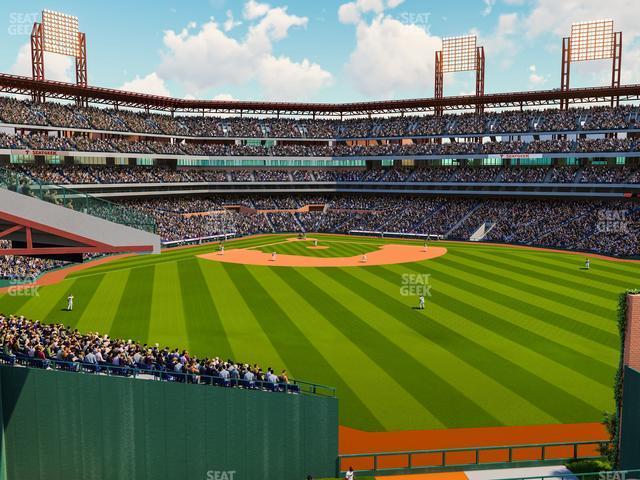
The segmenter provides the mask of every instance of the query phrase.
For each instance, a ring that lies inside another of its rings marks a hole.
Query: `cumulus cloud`
[[[164,80],[158,76],[156,72],[153,72],[144,77],[137,76],[132,80],[126,82],[118,89],[129,91],[162,96],[170,96],[169,90],[166,86]]]
[[[379,15],[371,23],[361,22],[357,26],[356,36],[357,44],[349,59],[346,69],[352,81],[360,91],[367,95],[376,97],[393,96],[400,91],[417,89],[426,91],[432,81],[434,70],[433,56],[424,52],[433,52],[441,47],[441,40],[418,26],[405,24],[389,16]]]
[[[227,10],[226,15],[226,19],[224,23],[223,24],[223,28],[225,32],[229,32],[230,31],[236,27],[241,25],[243,23],[240,21],[235,21],[234,18],[233,13],[231,10]]]
[[[243,15],[245,19],[250,20],[254,20],[263,16],[269,11],[270,7],[268,4],[263,3],[259,3],[254,0],[249,0],[245,5]]]
[[[636,20],[640,15],[640,3],[636,0],[609,0],[605,2],[598,0],[564,0],[560,2],[556,0],[537,0],[531,12],[523,21],[522,27],[528,37],[535,39],[550,33],[557,37],[559,46],[561,37],[568,36],[573,22],[586,21],[610,18],[614,20],[614,30],[624,32],[623,39],[623,67],[622,76],[623,82],[640,82],[640,54],[638,54],[638,46],[640,42],[640,23]],[[590,76],[592,81],[606,83],[610,74],[606,72],[606,68],[593,62],[583,65],[576,65],[576,70]]]
[[[45,79],[67,82],[76,81],[72,73],[74,65],[72,58],[52,53],[45,53],[44,61],[45,69]],[[10,73],[25,76],[32,76],[31,55],[30,43],[26,43],[20,47],[15,61],[10,69]]]
[[[529,66],[529,80],[530,84],[534,86],[538,86],[546,82],[547,78],[545,76],[541,75],[537,72],[537,65],[533,64]]]
[[[274,99],[288,98],[294,100],[304,99],[309,91],[316,91],[327,86],[332,83],[332,77],[330,73],[322,69],[318,64],[312,63],[306,59],[299,63],[293,62],[290,58],[282,56],[277,58],[271,56],[267,56],[262,59],[258,72],[258,79],[263,88],[264,97]]]
[[[484,8],[481,15],[485,16],[489,15],[491,13],[496,2],[496,0],[483,0],[484,2]]]
[[[383,0],[356,0],[341,5],[338,10],[338,17],[340,22],[346,24],[357,24],[361,20],[362,14],[371,13],[380,14],[386,9]],[[403,0],[399,1],[395,0],[389,0],[386,6],[389,8],[394,8],[401,4]]]
[[[279,93],[290,99],[306,99],[331,82],[331,74],[307,59],[297,62],[287,57],[276,57],[273,53],[274,44],[287,37],[291,29],[307,27],[308,18],[290,14],[285,7],[274,7],[251,0],[245,4],[243,18],[253,20],[244,39],[231,38],[213,18],[199,27],[192,23],[179,32],[171,30],[165,32],[163,38],[164,48],[158,73],[163,78],[175,81],[183,86],[187,92],[193,95],[208,89],[229,84],[242,85],[256,80],[264,94],[270,97]]]

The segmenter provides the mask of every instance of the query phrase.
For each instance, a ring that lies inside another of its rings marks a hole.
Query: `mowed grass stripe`
[[[520,345],[524,349],[528,349],[539,354],[543,357],[601,384],[609,389],[616,370],[612,365],[568,346],[555,340],[553,333],[523,326],[518,312],[507,309],[492,299],[499,294],[495,290],[486,288],[476,283],[469,282],[459,275],[449,275],[440,270],[437,277],[449,285],[445,293],[443,288],[437,290],[437,296],[448,295],[444,300],[447,305],[459,305],[458,311],[465,311],[468,320],[482,326],[489,324],[492,332]],[[420,274],[433,274],[434,270],[424,265],[418,263],[405,265],[409,269]],[[518,316],[518,322],[506,320]],[[608,360],[615,362],[615,355],[611,355]]]
[[[499,268],[504,272],[508,272],[513,279],[522,283],[535,285],[551,299],[561,304],[569,306],[587,313],[591,312],[597,316],[606,315],[609,309],[596,301],[592,303],[590,295],[581,301],[575,297],[575,288],[564,287],[565,278],[556,271],[553,276],[548,272],[537,272],[532,266],[537,263],[535,255],[527,261],[522,261],[508,257],[504,254],[492,254],[480,255],[476,252],[466,251],[458,253],[461,258],[468,259],[494,267]],[[600,297],[605,300],[607,299],[606,293],[598,291],[594,298]],[[574,287],[580,289],[579,284]]]
[[[631,275],[640,273],[640,264],[635,264],[635,268],[631,267],[622,271],[617,270],[614,265],[622,265],[621,263],[617,263],[596,258],[590,258],[591,269],[588,271],[583,270],[584,264],[584,258],[576,255],[566,255],[561,257],[557,254],[549,254],[545,255],[538,255],[536,261],[554,271],[562,270],[568,276],[575,278],[575,282],[579,284],[585,281],[597,281],[617,290],[626,286],[630,276]]]
[[[602,308],[608,308],[611,297],[610,293],[599,284],[593,281],[580,270],[578,266],[574,264],[560,265],[549,265],[543,259],[549,257],[536,252],[516,252],[512,250],[508,252],[495,253],[502,259],[508,262],[514,270],[519,272],[524,268],[535,271],[537,275],[541,275],[553,282],[554,286],[562,293],[574,296],[575,290],[590,294],[586,299],[588,305],[592,304]],[[488,254],[486,257],[490,262],[495,254]],[[574,280],[574,274],[578,274]]]
[[[339,371],[354,393],[366,402],[369,409],[386,429],[403,429],[407,430],[415,428],[416,423],[432,425],[436,428],[444,427],[435,416],[423,408],[396,378],[392,377],[364,353],[358,339],[347,337],[330,323],[324,316],[314,308],[312,299],[306,298],[294,291],[271,269],[261,269],[259,277],[266,283],[272,286],[272,296],[313,345],[319,350],[333,367]],[[347,419],[352,415],[351,406],[343,402],[339,407]],[[336,289],[328,282],[325,286],[337,297]],[[357,365],[359,368],[344,368],[346,365]],[[373,397],[376,401],[366,401]]]
[[[137,268],[130,271],[128,278],[109,332],[110,336],[117,338],[130,338],[139,341],[144,341],[148,336],[155,267],[153,266]]]
[[[530,269],[547,276],[551,279],[555,279],[559,287],[563,290],[576,290],[588,294],[587,299],[589,303],[593,303],[597,302],[602,307],[607,308],[611,300],[611,295],[609,291],[602,288],[602,282],[596,281],[593,274],[595,270],[585,271],[582,265],[568,264],[564,266],[547,262],[544,257],[538,255],[532,260],[531,258],[527,259],[521,255],[507,254],[503,254],[502,257],[519,265],[525,265]],[[620,290],[609,283],[608,287],[615,291]]]
[[[236,285],[228,275],[220,262],[211,262],[203,261],[201,269],[217,310],[223,327],[228,337],[233,357],[237,361],[255,363],[259,363],[264,366],[280,366],[284,368],[288,367],[271,341],[270,337],[262,329],[253,312],[246,303],[239,291],[244,285]]]
[[[104,274],[97,293],[93,297],[80,318],[76,326],[80,331],[85,332],[89,331],[101,333],[108,332],[111,330],[112,323],[117,313],[118,306],[121,300],[129,274],[127,270]]]
[[[9,314],[20,314],[33,319],[47,321],[47,315],[52,311],[55,306],[63,304],[66,308],[66,296],[63,303],[61,299],[72,281],[68,280],[57,284],[47,286],[39,287],[34,291],[30,289],[23,291],[23,295],[11,295],[8,293],[0,297],[0,313]]]
[[[89,269],[70,274],[69,278],[81,277],[123,269],[134,268],[187,259],[197,255],[217,251],[219,250],[219,243],[210,243],[204,245],[172,250],[168,249],[163,250],[160,256],[147,254],[130,257],[89,268]],[[278,236],[270,236],[268,237],[251,237],[246,239],[232,240],[225,242],[225,249],[246,248],[262,244],[264,242],[283,240]]]
[[[553,301],[562,306],[567,313],[584,322],[597,327],[608,328],[602,321],[602,317],[611,315],[611,310],[594,304],[587,304],[575,296],[558,293],[558,284],[547,281],[545,275],[524,271],[512,263],[501,261],[499,257],[487,257],[465,250],[455,254],[465,261],[474,261],[483,266],[487,273],[509,285],[515,286],[524,291],[529,291],[533,294]],[[615,321],[611,326],[611,332],[615,331]]]
[[[428,368],[414,359],[405,351],[391,342],[383,335],[342,304],[334,299],[334,297],[308,278],[309,272],[293,269],[277,269],[276,273],[294,290],[303,297],[315,299],[314,308],[346,336],[357,341],[364,353],[388,373],[399,381],[412,396],[428,411],[437,417],[442,424],[448,427],[460,426],[461,419],[456,410],[447,407],[454,403],[464,411],[479,424],[499,424],[498,420],[436,375]],[[424,394],[427,385],[431,389],[442,393],[442,398]]]
[[[151,297],[151,320],[149,327],[147,340],[149,344],[158,343],[162,346],[167,346],[182,349],[188,348],[192,351],[198,349],[198,344],[192,345],[188,343],[181,292],[177,262],[158,264],[155,269],[153,287]],[[210,348],[205,352],[211,354]]]
[[[53,304],[46,317],[48,322],[58,322],[63,323],[69,327],[74,328],[93,297],[97,292],[103,276],[89,277],[91,278],[73,280],[67,285],[67,289],[57,304]],[[71,312],[66,311],[68,295],[74,295],[74,306]]]
[[[298,372],[314,372],[314,378],[304,380],[319,382],[326,382],[337,388],[337,394],[342,401],[347,402],[352,406],[352,410],[355,414],[354,418],[341,418],[357,425],[368,425],[370,429],[376,431],[384,428],[365,404],[361,398],[357,396],[341,376],[298,328],[285,312],[258,280],[249,269],[243,265],[233,265],[224,263],[223,267],[231,279],[236,285],[240,285],[239,292],[253,312],[261,327],[268,335],[281,356],[290,367],[294,375]],[[276,271],[285,269],[276,266]]]
[[[372,304],[382,313],[368,317],[368,321],[382,333],[388,332],[388,337],[402,343],[407,351],[433,369],[435,373],[445,379],[466,396],[471,399],[506,425],[527,425],[535,418],[537,423],[555,423],[557,419],[538,408],[531,399],[522,397],[476,367],[475,362],[468,362],[449,349],[447,339],[424,334],[431,331],[424,325],[428,321],[424,311],[414,310],[414,298],[402,297],[391,290],[387,282],[374,274],[370,268],[325,269],[324,273],[347,285]],[[429,395],[440,395],[438,391],[430,391]],[[447,408],[458,408],[450,404]]]
[[[443,276],[449,284],[455,285],[459,279],[465,278],[465,285],[495,301],[512,309],[510,316],[514,321],[524,317],[534,317],[538,323],[529,326],[539,332],[547,330],[557,338],[558,330],[562,330],[562,336],[567,338],[569,345],[573,345],[576,340],[576,335],[598,345],[604,345],[616,356],[619,345],[619,338],[613,334],[600,328],[581,322],[572,317],[563,314],[563,304],[553,304],[546,306],[549,302],[544,300],[533,301],[527,301],[528,296],[526,292],[496,279],[494,275],[487,275],[485,271],[469,262],[458,261],[454,256],[445,256],[438,262],[430,262],[428,266],[433,272]],[[465,273],[463,278],[459,273]]]
[[[437,305],[433,299],[428,304],[427,317],[432,320],[425,322],[425,326],[435,338],[446,338],[451,351],[469,362],[473,362],[488,375],[512,390],[522,397],[535,399],[539,407],[555,418],[570,423],[598,419],[601,415],[601,410],[561,387],[563,378],[575,378],[575,376],[566,377],[559,365],[545,359],[538,354],[528,355],[522,345],[502,337],[505,341],[498,340],[501,336],[493,332],[493,326],[482,325],[483,313],[468,309],[466,305],[444,292],[444,286],[434,284],[437,294]],[[385,267],[368,267],[375,274],[386,280],[392,288],[397,288],[398,271],[393,271]],[[544,370],[548,377],[544,377],[534,373],[532,369]],[[548,364],[558,367],[550,370]],[[585,397],[594,392],[584,392]],[[480,314],[480,319],[473,317]]]
[[[183,261],[177,263],[178,271],[178,280],[181,296],[187,335],[189,345],[194,345],[204,340],[213,348],[217,355],[227,359],[234,356],[226,333],[223,327],[216,307],[211,297],[211,293],[200,267],[200,261],[196,258],[191,259]]]

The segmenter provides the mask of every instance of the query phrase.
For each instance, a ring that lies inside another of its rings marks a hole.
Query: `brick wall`
[[[640,295],[627,295],[627,320],[624,356],[624,364],[632,368],[637,371],[640,371]]]

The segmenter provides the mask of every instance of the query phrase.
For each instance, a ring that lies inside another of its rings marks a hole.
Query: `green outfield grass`
[[[185,348],[199,355],[216,355],[288,371],[295,378],[338,387],[341,424],[365,430],[391,430],[587,422],[600,421],[603,410],[613,410],[612,387],[619,356],[619,340],[616,328],[616,296],[626,288],[638,286],[640,265],[592,259],[590,272],[582,269],[584,258],[566,253],[440,242],[450,251],[437,259],[411,264],[338,268],[294,268],[227,264],[196,258],[197,254],[217,251],[217,244],[165,252],[161,255],[127,258],[78,272],[59,284],[41,288],[38,297],[0,297],[0,312],[21,314],[48,322],[61,322],[84,331],[97,331],[120,337]],[[308,250],[303,242],[283,243],[287,236],[265,235],[226,243],[226,248],[256,248],[308,255],[356,255],[376,248],[386,240],[315,235],[329,250]],[[426,311],[416,311],[417,297],[403,295],[403,279],[417,279],[416,274],[428,274],[430,289]],[[75,296],[74,312],[63,311],[69,293]]]
[[[313,239],[292,242],[285,239],[276,241],[272,243],[254,247],[252,248],[267,253],[275,252],[279,254],[321,257],[351,257],[366,254],[378,249],[379,245],[371,242],[367,239],[324,238],[321,236],[317,239],[317,246],[322,248],[315,249]]]

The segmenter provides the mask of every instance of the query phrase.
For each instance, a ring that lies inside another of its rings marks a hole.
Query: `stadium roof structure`
[[[640,84],[579,88],[484,94],[480,97],[473,95],[430,98],[343,103],[309,103],[254,101],[180,99],[92,86],[86,86],[50,80],[38,80],[28,77],[0,73],[0,92],[11,94],[48,97],[63,100],[69,100],[84,104],[105,104],[115,108],[124,107],[168,112],[195,113],[285,115],[358,116],[420,112],[435,112],[439,109],[446,110],[472,110],[480,106],[486,109],[497,108],[519,108],[541,106],[560,105],[563,100],[573,104],[598,103],[608,103],[613,98],[623,101],[640,100]]]

